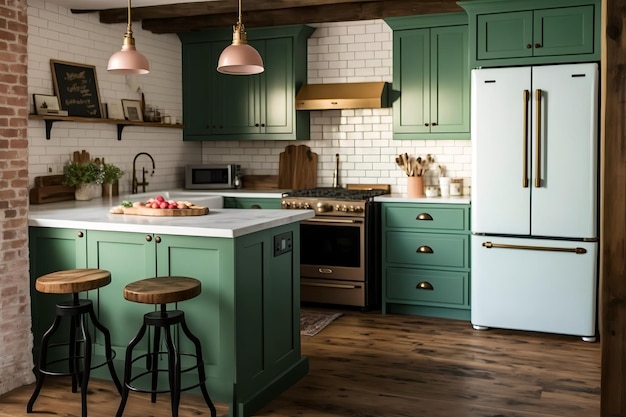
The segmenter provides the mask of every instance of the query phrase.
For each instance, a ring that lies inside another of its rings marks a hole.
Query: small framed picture
[[[143,121],[143,116],[141,106],[141,101],[137,100],[123,99],[121,101],[125,118],[130,121]]]
[[[123,120],[127,117],[125,117],[125,112],[122,106],[121,102],[109,102],[111,103],[107,103],[107,106],[108,118],[113,119],[119,119]]]
[[[33,99],[35,110],[35,114],[40,115],[44,115],[54,113],[56,114],[60,110],[59,101],[57,96],[51,95],[33,94]]]

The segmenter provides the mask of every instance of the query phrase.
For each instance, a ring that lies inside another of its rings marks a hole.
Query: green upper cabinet
[[[462,14],[455,14],[403,17],[386,19],[387,24],[393,29],[393,135],[394,139],[469,139],[470,100],[467,16]]]
[[[513,0],[509,1],[476,0],[458,3],[468,11],[471,44],[470,53],[471,67],[488,66],[545,64],[550,63],[596,61],[600,60],[600,2],[596,0],[557,0],[543,1]]]
[[[307,74],[307,40],[314,29],[308,26],[296,25],[247,30],[249,43],[261,54],[266,71],[258,75],[236,76],[218,73],[216,69],[219,55],[232,41],[232,32],[223,30],[211,30],[178,34],[182,42],[183,80],[183,102],[184,140],[292,140],[309,138],[309,113],[295,110],[295,94],[300,86],[305,83]]]

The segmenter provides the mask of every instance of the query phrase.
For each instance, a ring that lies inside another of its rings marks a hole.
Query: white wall
[[[318,186],[331,186],[336,153],[340,154],[340,183],[391,183],[393,192],[406,192],[405,176],[395,164],[395,155],[405,152],[415,155],[433,154],[438,162],[446,167],[448,176],[465,178],[465,194],[469,192],[469,180],[471,173],[471,149],[469,140],[392,140],[392,109],[323,110],[311,112],[311,141],[234,141],[182,142],[182,130],[144,127],[125,127],[121,141],[117,141],[116,126],[107,124],[61,122],[53,125],[51,140],[46,140],[44,122],[37,120],[29,120],[29,177],[32,186],[34,176],[47,175],[48,166],[57,175],[74,150],[87,150],[91,155],[119,165],[126,173],[120,184],[122,192],[130,190],[131,171],[133,156],[142,151],[149,152],[155,158],[157,169],[147,190],[154,190],[182,186],[182,168],[186,163],[205,162],[241,162],[244,174],[273,175],[278,174],[278,159],[287,144],[303,143],[319,154]],[[124,98],[141,99],[134,85],[139,82],[148,104],[156,105],[178,119],[182,116],[181,45],[176,34],[156,35],[142,30],[138,22],[133,27],[137,49],[148,57],[152,66],[151,74],[135,77],[127,83],[126,77],[107,73],[106,67],[109,56],[121,47],[126,24],[107,25],[99,23],[98,14],[72,14],[69,10],[42,0],[29,0],[29,94],[54,94],[49,61],[54,59],[96,66],[100,94],[103,103]],[[376,81],[392,81],[392,30],[381,20],[356,22],[319,24],[308,42],[308,83]],[[141,157],[138,167],[150,161]]]
[[[383,183],[392,185],[392,192],[406,192],[406,177],[395,163],[395,156],[405,152],[417,156],[434,155],[437,162],[445,166],[447,176],[464,178],[464,194],[468,194],[471,174],[471,144],[469,140],[392,140],[392,109],[364,109],[360,110],[331,110],[311,112],[311,140],[294,142],[270,141],[203,142],[203,162],[241,162],[244,174],[263,175],[277,174],[279,155],[288,144],[306,144],[319,155],[318,186],[331,186],[336,153],[340,153],[340,183]],[[308,41],[308,83],[328,83],[374,81],[392,81],[392,31],[383,20],[320,24],[311,25],[317,28]]]
[[[53,85],[49,59],[59,60],[95,66],[102,102],[108,102],[141,98],[137,85],[141,87],[147,104],[157,106],[175,118],[182,119],[181,45],[177,35],[156,35],[142,30],[140,24],[136,22],[133,26],[137,49],[146,55],[151,64],[151,72],[147,75],[131,77],[128,83],[125,76],[106,73],[106,65],[111,54],[121,49],[126,24],[102,25],[97,13],[85,14],[72,14],[70,10],[42,0],[28,0],[29,37],[28,42],[28,87],[32,113],[32,94],[53,94]],[[32,186],[35,176],[48,175],[47,168],[52,168],[53,174],[62,173],[62,168],[74,150],[86,150],[94,157],[104,157],[106,161],[120,166],[125,172],[120,184],[121,193],[130,190],[133,157],[139,152],[149,152],[156,160],[156,171],[154,177],[148,179],[148,191],[182,186],[182,166],[187,163],[200,162],[201,143],[182,142],[182,129],[147,127],[125,127],[121,141],[117,141],[117,129],[115,124],[60,122],[54,124],[50,140],[45,140],[45,122],[38,120],[29,120],[28,128],[29,150],[29,179]],[[150,160],[142,156],[137,161],[137,167],[150,166]]]

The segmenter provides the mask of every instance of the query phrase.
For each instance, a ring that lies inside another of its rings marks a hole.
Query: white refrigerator
[[[577,335],[588,341],[595,341],[598,264],[598,68],[596,63],[472,70],[471,130],[473,159],[471,225],[471,322],[475,329],[500,328]]]

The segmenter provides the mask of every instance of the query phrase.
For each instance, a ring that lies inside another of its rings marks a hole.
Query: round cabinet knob
[[[535,46],[535,48],[541,48],[542,46],[543,45],[537,43],[533,46]]]
[[[81,231],[80,230],[77,234],[77,237],[80,238],[84,237],[84,233]]]
[[[150,235],[146,235],[145,239],[147,242],[151,242],[152,240],[152,236]]]
[[[432,126],[437,126],[437,123],[436,122],[432,122],[431,125]]]
[[[428,126],[429,126],[429,123],[426,123],[423,125]]]
[[[532,45],[531,44],[527,44],[526,47],[527,49],[531,49],[532,47]]]
[[[155,238],[155,242],[157,243],[161,243],[162,240],[160,236],[156,236]]]

